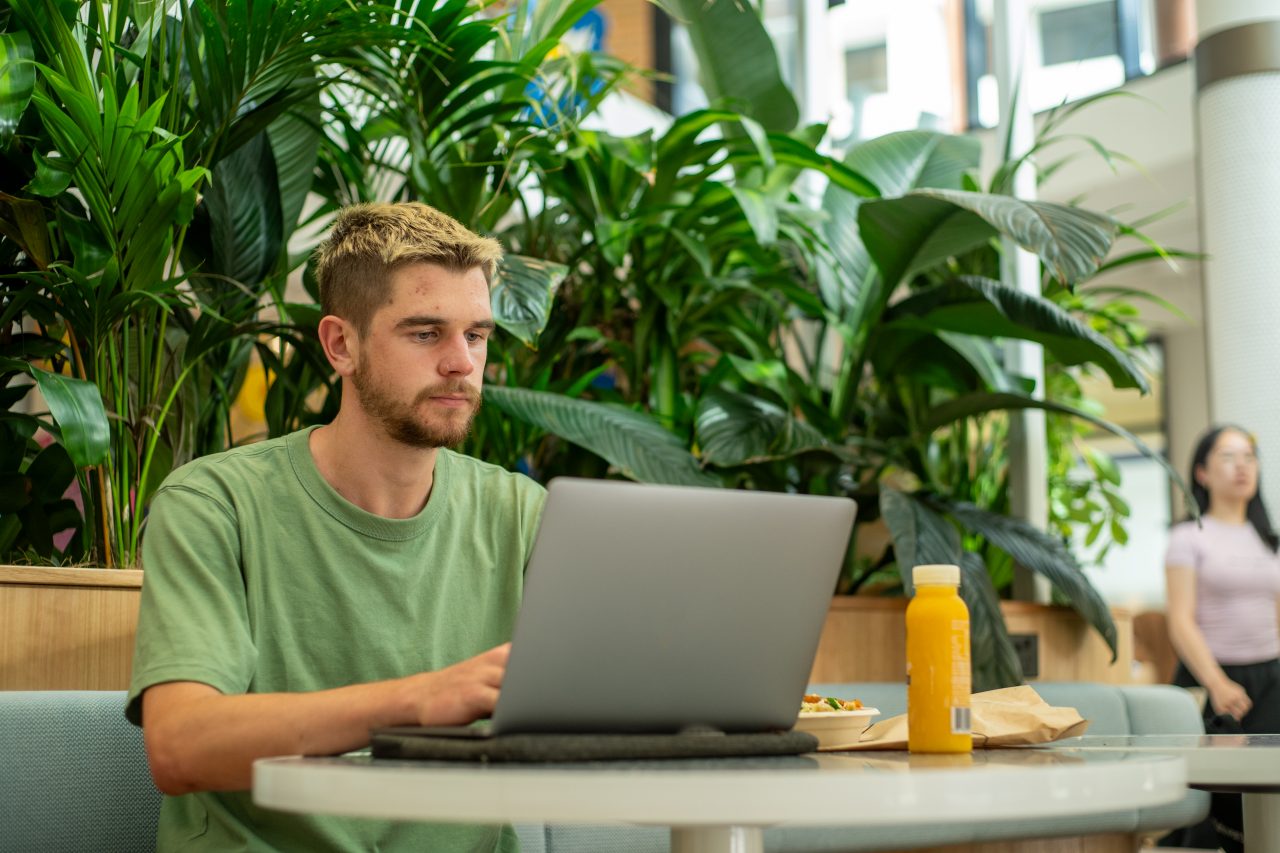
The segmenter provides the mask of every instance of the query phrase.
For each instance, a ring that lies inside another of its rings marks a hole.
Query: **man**
[[[488,291],[502,249],[424,204],[364,204],[342,211],[317,257],[323,316],[318,330],[327,358],[343,380],[339,415],[330,424],[196,460],[170,475],[155,496],[143,545],[146,574],[127,716],[142,727],[153,778],[165,795],[159,827],[159,850],[517,850],[512,831],[494,827],[440,826],[287,815],[256,808],[250,794],[252,760],[270,755],[338,753],[367,745],[371,727],[401,724],[464,724],[490,713],[498,695],[526,565],[545,492],[529,479],[444,449],[464,438],[479,405],[487,342],[494,328]]]

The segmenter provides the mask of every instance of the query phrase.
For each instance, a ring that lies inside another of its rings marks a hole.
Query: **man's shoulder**
[[[450,466],[450,476],[455,476],[462,480],[500,488],[504,487],[516,489],[520,491],[541,494],[545,493],[545,488],[526,475],[452,450],[441,449],[440,453],[448,458]]]
[[[268,483],[291,468],[288,441],[292,437],[288,435],[237,447],[196,458],[172,472],[161,485],[160,492],[178,490],[199,492],[215,498],[235,494],[245,485],[260,485]]]
[[[520,508],[521,513],[536,515],[540,513],[546,494],[546,489],[528,476],[482,460],[442,448],[441,453],[448,461],[448,490],[456,500],[492,506],[503,505]]]

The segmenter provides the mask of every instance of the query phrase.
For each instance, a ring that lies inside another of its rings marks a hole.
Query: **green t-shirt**
[[[200,681],[226,694],[312,691],[441,669],[510,639],[545,491],[531,479],[447,450],[438,451],[431,497],[417,517],[400,520],[375,516],[346,501],[320,476],[309,450],[309,429],[283,437],[199,459],[171,474],[154,498],[143,544],[145,579],[126,716],[141,725],[141,693],[149,686],[170,681]],[[160,814],[159,850],[296,850],[319,851],[518,850],[511,828],[429,824],[294,815],[257,808],[248,791],[166,797]]]

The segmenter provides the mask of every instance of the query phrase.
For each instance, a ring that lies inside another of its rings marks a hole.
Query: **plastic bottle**
[[[971,682],[969,613],[958,593],[961,572],[955,565],[923,565],[914,567],[912,574],[915,593],[906,610],[908,705],[908,748],[912,753],[967,753],[972,751],[970,711]]]

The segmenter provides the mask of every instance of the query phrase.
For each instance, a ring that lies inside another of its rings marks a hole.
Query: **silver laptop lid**
[[[524,598],[515,629],[511,655],[493,720],[494,732],[674,732],[702,725],[735,733],[790,728],[795,721],[857,509],[850,499],[722,489],[647,485],[628,482],[559,478],[552,481],[526,575]]]

